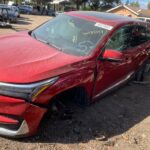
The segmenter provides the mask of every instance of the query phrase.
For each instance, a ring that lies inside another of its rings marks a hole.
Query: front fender
[[[75,69],[71,72],[69,72],[60,76],[59,80],[53,85],[40,94],[34,101],[36,103],[44,104],[48,104],[52,98],[61,93],[74,87],[83,87],[90,98],[91,98],[93,90],[95,75],[96,62],[92,61],[86,63],[81,67],[80,65],[80,69],[78,66],[74,66]]]

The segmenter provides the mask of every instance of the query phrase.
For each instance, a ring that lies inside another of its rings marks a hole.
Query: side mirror
[[[120,52],[115,50],[109,49],[107,51],[106,49],[102,57],[101,56],[101,60],[103,60],[113,62],[119,62],[123,60],[123,53]]]

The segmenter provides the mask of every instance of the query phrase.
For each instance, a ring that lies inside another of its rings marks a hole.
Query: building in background
[[[143,18],[141,17],[146,18],[150,18],[150,10],[142,9],[137,7],[133,7],[128,5],[122,5],[124,4],[120,5],[111,9],[107,10],[107,12],[113,13],[125,16],[127,16],[135,18],[140,18],[138,17]]]

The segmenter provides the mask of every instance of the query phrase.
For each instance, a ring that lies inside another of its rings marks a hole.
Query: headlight
[[[18,84],[6,83],[0,82],[0,95],[10,96],[13,97],[22,98],[27,100],[31,100],[31,99],[36,97],[37,96],[47,88],[53,84],[58,80],[58,77],[56,77],[46,80],[34,83],[28,84]]]

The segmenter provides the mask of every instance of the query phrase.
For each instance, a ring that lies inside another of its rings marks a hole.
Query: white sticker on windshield
[[[100,23],[96,23],[95,25],[96,27],[100,27],[108,30],[112,30],[113,27],[111,26]]]

